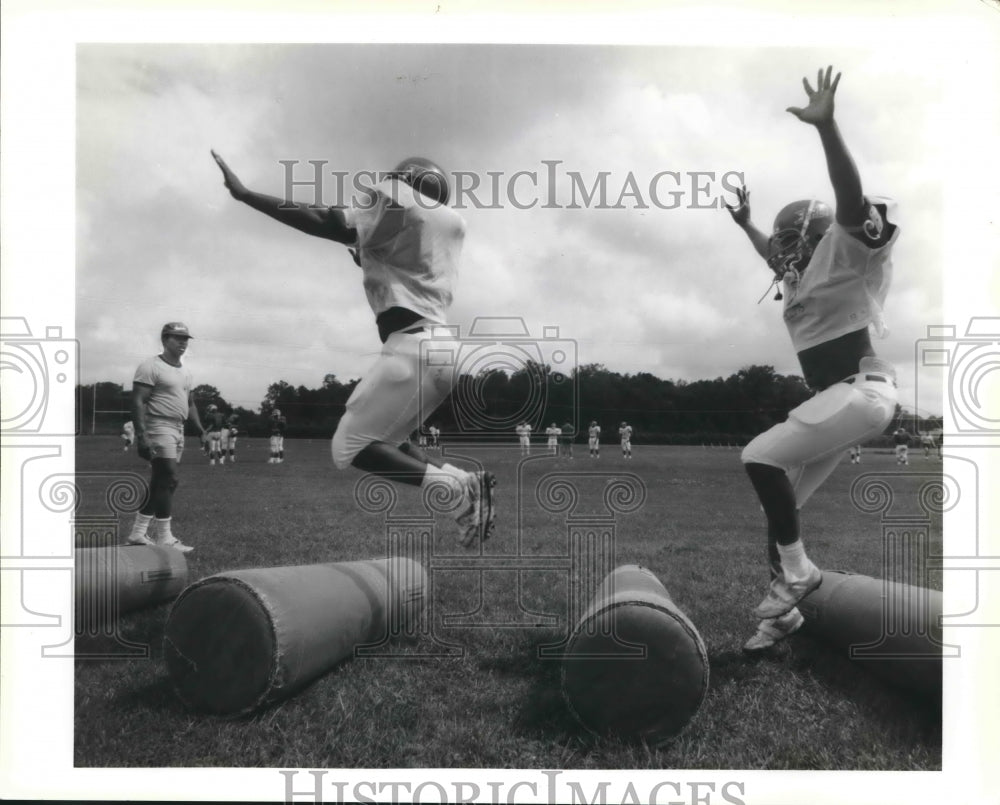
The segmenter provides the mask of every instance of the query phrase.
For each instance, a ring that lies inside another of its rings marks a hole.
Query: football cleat
[[[754,614],[761,619],[776,618],[789,612],[806,596],[821,586],[822,582],[822,572],[814,565],[810,564],[810,570],[804,579],[790,582],[785,580],[783,576],[778,576],[771,581],[769,592],[762,602],[754,609]]]
[[[461,530],[459,541],[462,547],[469,548],[477,542],[483,542],[490,538],[494,529],[496,516],[495,503],[495,493],[496,479],[492,472],[479,471],[469,474],[467,490],[466,490],[470,505],[455,519]]]
[[[171,535],[158,544],[162,547],[172,548],[182,553],[187,553],[193,551],[195,547],[185,545],[175,537]]]
[[[145,545],[150,546],[155,545],[154,541],[146,534],[130,534],[127,540],[127,545]]]
[[[756,633],[743,645],[743,651],[748,652],[761,651],[774,645],[781,640],[795,632],[804,624],[804,617],[797,608],[792,608],[789,612],[775,618],[762,620],[759,624]]]

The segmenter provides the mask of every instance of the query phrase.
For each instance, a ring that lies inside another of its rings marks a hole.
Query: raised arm
[[[825,72],[820,68],[817,78],[817,87],[814,91],[807,78],[803,78],[803,86],[810,102],[803,108],[789,106],[787,110],[801,121],[816,127],[825,153],[828,170],[836,200],[836,216],[838,223],[846,227],[857,227],[866,220],[867,214],[858,170],[844,142],[834,117],[834,97],[841,76],[839,72],[831,81],[832,67],[828,67]]]
[[[212,155],[223,174],[225,186],[234,198],[278,221],[308,234],[345,244],[354,244],[357,231],[347,225],[343,211],[335,208],[317,208],[253,191],[246,188],[222,158],[213,150]]]
[[[733,206],[728,204],[725,205],[737,225],[741,227],[748,237],[759,255],[766,260],[768,256],[768,236],[763,232],[751,221],[749,201],[749,190],[744,186],[737,189],[737,205]]]

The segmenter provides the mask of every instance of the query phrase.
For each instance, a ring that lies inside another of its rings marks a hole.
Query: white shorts
[[[221,440],[221,433],[218,431],[210,431],[208,434],[208,439],[213,449],[217,449]]]
[[[154,419],[148,417],[144,437],[145,444],[150,449],[150,459],[172,459],[180,463],[184,447],[184,433],[183,424]]]
[[[882,372],[861,372],[853,376],[851,384],[845,381],[834,384],[793,409],[786,420],[758,436],[745,447],[742,453],[742,463],[758,463],[780,468],[787,473],[795,491],[797,504],[801,507],[833,470],[847,448],[882,433],[893,417],[898,396],[893,376]]]
[[[283,449],[283,436],[279,435],[271,435],[269,443],[271,451],[279,451]]]
[[[220,433],[220,448],[224,450],[228,449],[230,441],[230,433],[229,429],[224,428]]]
[[[453,387],[459,344],[453,339],[451,328],[434,328],[432,332],[392,333],[383,345],[380,357],[352,393],[332,441],[331,450],[334,463],[338,469],[347,468],[361,451],[375,441],[399,446],[449,395]]]
[[[599,439],[595,438],[589,438],[589,449],[597,449],[599,445]]]

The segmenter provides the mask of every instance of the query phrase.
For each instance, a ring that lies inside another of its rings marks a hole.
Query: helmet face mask
[[[824,203],[813,200],[804,200],[791,203],[782,209],[775,218],[773,233],[768,240],[768,252],[767,263],[780,280],[790,271],[800,274],[805,270],[818,244],[833,222],[833,211]]]
[[[402,161],[387,175],[400,179],[418,192],[442,205],[447,204],[450,196],[450,187],[447,176],[441,168],[430,160],[420,157],[412,157]]]

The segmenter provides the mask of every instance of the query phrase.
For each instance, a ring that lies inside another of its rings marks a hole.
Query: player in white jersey
[[[177,467],[183,453],[185,420],[190,419],[198,428],[203,438],[205,434],[192,395],[193,381],[190,371],[183,366],[181,360],[191,336],[185,324],[171,321],[161,329],[162,353],[142,362],[136,370],[133,382],[132,409],[140,457],[150,462],[151,472],[148,500],[138,513],[127,541],[131,544],[162,545],[186,552],[194,549],[179,541],[171,532],[173,495],[178,484]],[[153,537],[148,536],[150,525],[154,526]]]
[[[864,196],[859,175],[834,119],[834,98],[841,74],[831,79],[832,68],[819,71],[816,89],[803,79],[808,105],[786,110],[818,131],[836,200],[836,211],[815,200],[790,203],[779,212],[770,238],[750,222],[749,191],[739,188],[737,205],[726,207],[773,272],[772,285],[781,285],[776,299],[783,299],[784,319],[806,380],[817,394],[789,413],[788,419],[755,438],[743,451],[742,460],[767,518],[770,590],[755,612],[761,623],[743,649],[750,651],[763,650],[797,629],[804,620],[796,604],[822,583],[822,573],[807,557],[800,537],[799,510],[833,470],[847,447],[882,433],[894,414],[897,397],[894,367],[875,357],[868,326],[881,336],[886,333],[882,312],[891,279],[891,250],[898,234],[888,201]]]
[[[923,432],[919,434],[921,444],[924,450],[924,454],[925,460],[930,458],[931,452],[935,445],[933,435],[929,432]]]
[[[225,421],[225,416],[214,403],[207,406],[204,420],[207,434],[208,454],[210,465],[215,465],[217,460],[221,466],[226,461],[221,449],[222,433]]]
[[[554,422],[546,429],[547,443],[547,447],[552,455],[556,455],[558,451],[558,441],[562,431]]]
[[[434,425],[431,425],[428,430],[430,441],[430,447],[433,449],[440,449],[440,429]]]
[[[235,463],[236,457],[236,446],[239,429],[239,418],[237,414],[231,413],[226,419],[222,432],[222,436],[220,442],[220,447],[224,460],[227,456],[230,463]]]
[[[850,447],[849,452],[850,460],[852,464],[861,464],[861,444],[857,444]]]
[[[893,442],[895,446],[895,453],[897,464],[904,465],[908,465],[908,452],[910,440],[910,435],[903,427],[899,427],[892,435]]]
[[[531,449],[530,437],[532,429],[530,424],[526,422],[521,422],[516,426],[515,431],[519,438],[520,454],[525,456],[530,455]]]
[[[135,434],[134,423],[130,420],[126,420],[123,424],[120,436],[123,442],[123,452],[128,452],[134,442]]]
[[[631,441],[633,433],[633,428],[627,422],[623,421],[619,428],[619,432],[622,454],[625,459],[632,459],[632,450]]]
[[[588,441],[589,453],[591,458],[599,458],[600,446],[600,437],[601,429],[596,421],[591,421],[588,430]]]
[[[351,466],[395,481],[419,486],[446,485],[457,503],[453,511],[461,532],[460,541],[466,548],[488,538],[495,524],[494,474],[483,470],[469,472],[430,457],[407,438],[442,402],[457,382],[455,363],[442,357],[460,351],[452,329],[445,325],[466,228],[463,219],[447,205],[450,194],[448,178],[436,164],[418,157],[404,160],[369,192],[366,199],[347,208],[307,205],[254,192],[244,186],[220,156],[212,152],[231,194],[238,200],[299,231],[346,245],[362,274],[363,284],[383,345],[380,358],[353,391],[332,441],[333,461],[339,469]],[[433,339],[433,348],[422,349],[422,342]]]
[[[287,427],[287,419],[282,413],[280,409],[275,408],[271,412],[268,423],[269,431],[269,456],[268,463],[273,464],[281,464],[284,460],[284,438]]]

